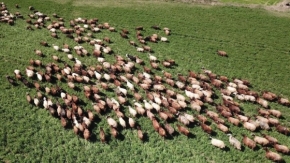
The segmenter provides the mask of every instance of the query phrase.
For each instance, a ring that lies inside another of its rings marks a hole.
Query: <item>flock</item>
[[[212,145],[222,149],[226,148],[226,143],[214,137],[216,133],[212,127],[214,126],[228,136],[229,144],[237,150],[242,150],[243,146],[247,147],[255,151],[258,145],[265,149],[265,157],[273,161],[283,161],[281,154],[289,154],[289,148],[272,136],[258,133],[263,130],[275,130],[281,134],[289,135],[289,128],[281,124],[279,120],[283,115],[281,111],[270,108],[269,103],[274,102],[289,107],[290,103],[287,98],[278,96],[274,93],[268,91],[258,92],[251,90],[251,83],[244,79],[235,78],[231,79],[225,76],[216,74],[204,68],[199,73],[188,70],[187,74],[172,74],[167,71],[177,66],[174,59],[159,60],[149,45],[154,43],[159,44],[168,43],[172,31],[167,27],[161,28],[156,25],[151,26],[152,30],[162,31],[160,35],[154,34],[144,37],[142,33],[145,27],[140,26],[130,29],[118,29],[112,26],[108,22],[102,23],[96,18],[89,19],[79,18],[69,21],[69,27],[65,26],[64,18],[54,14],[50,17],[31,6],[29,8],[30,14],[23,16],[20,12],[10,13],[3,1],[1,5],[0,22],[13,26],[20,19],[25,19],[27,24],[26,29],[30,32],[37,30],[49,31],[50,36],[56,39],[63,37],[74,40],[75,44],[71,45],[64,43],[60,45],[39,40],[39,47],[34,48],[35,57],[28,61],[29,65],[23,69],[17,69],[10,75],[6,75],[7,81],[11,84],[16,86],[20,84],[26,87],[36,89],[36,94],[32,95],[28,91],[25,95],[28,103],[47,110],[51,116],[59,119],[62,126],[73,131],[76,135],[90,141],[98,115],[104,115],[111,132],[106,134],[102,126],[99,126],[99,139],[104,143],[109,143],[107,138],[110,134],[117,139],[121,131],[129,128],[137,131],[137,136],[141,141],[145,140],[141,124],[137,123],[139,117],[147,117],[155,131],[164,139],[176,136],[178,132],[188,137],[193,135],[192,125],[200,127],[210,138]],[[128,54],[122,55],[116,53],[109,45],[112,41],[110,37],[98,38],[98,33],[108,31],[120,37],[136,50],[137,55]],[[240,105],[243,101],[258,105],[257,114],[253,116],[247,116]],[[252,135],[244,134],[242,141],[235,138],[230,126],[234,126],[238,128],[244,128],[250,131]],[[83,92],[84,97],[90,101],[91,109],[84,109],[82,97],[77,96],[75,92]],[[81,60],[93,55],[96,65],[85,65]],[[41,48],[53,48],[57,55],[44,54]],[[225,51],[218,50],[217,54],[223,57],[229,57]],[[51,62],[45,64],[42,60],[44,55],[51,58]],[[110,62],[105,58],[110,55],[114,57],[114,61]],[[66,56],[69,62],[62,60],[60,56]],[[84,48],[84,44],[89,45],[92,49]],[[58,86],[58,82],[68,86]],[[133,36],[135,31],[135,39],[128,39]],[[19,8],[18,3],[14,7]],[[268,149],[273,148],[275,152]]]

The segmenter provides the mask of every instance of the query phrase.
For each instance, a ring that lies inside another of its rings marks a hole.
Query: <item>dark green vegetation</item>
[[[130,5],[112,6],[103,5],[99,7],[95,4],[88,6],[75,5],[70,1],[60,4],[49,1],[35,1],[31,0],[23,2],[11,0],[5,2],[12,13],[19,11],[27,18],[28,6],[32,5],[38,10],[49,15],[56,13],[67,21],[78,17],[87,18],[99,18],[100,22],[108,22],[118,30],[126,28],[133,32],[135,27],[141,25],[145,27],[144,35],[149,35],[156,32],[148,27],[155,24],[172,29],[172,35],[168,36],[170,43],[149,44],[155,52],[154,55],[160,59],[169,58],[175,59],[178,64],[177,68],[167,70],[174,74],[180,73],[186,74],[189,69],[199,73],[201,66],[211,70],[216,74],[246,79],[250,81],[255,91],[267,90],[286,97],[290,98],[289,71],[289,63],[290,59],[289,50],[290,35],[288,30],[290,23],[289,18],[272,16],[261,10],[257,9],[230,7],[197,7],[188,5],[157,2],[150,6],[133,4],[137,6]],[[76,45],[73,41],[66,39],[62,34],[58,40],[49,37],[49,32],[45,29],[31,31],[25,30],[26,24],[24,20],[17,20],[15,26],[0,23],[1,70],[0,117],[1,121],[0,136],[0,160],[10,162],[75,162],[117,162],[121,161],[134,162],[140,161],[145,162],[266,162],[265,153],[261,148],[257,151],[252,151],[246,147],[242,152],[234,149],[228,142],[227,136],[211,125],[217,133],[216,137],[224,141],[229,148],[229,151],[223,151],[210,145],[210,141],[207,135],[198,126],[189,129],[196,137],[187,139],[184,135],[175,136],[173,140],[162,139],[154,130],[148,118],[140,117],[137,121],[148,136],[148,140],[143,143],[139,141],[136,130],[127,129],[122,131],[123,140],[117,140],[113,138],[106,144],[100,143],[98,127],[102,126],[108,135],[110,131],[104,116],[97,116],[102,119],[92,132],[97,136],[95,141],[89,142],[75,136],[72,130],[63,130],[59,120],[50,116],[48,112],[28,104],[25,99],[25,93],[30,91],[32,96],[37,91],[25,88],[23,84],[13,87],[5,79],[6,74],[13,76],[13,69],[20,69],[23,73],[31,58],[43,59],[44,63],[52,62],[51,54],[62,56],[66,61],[66,55],[54,51],[52,47],[48,48],[39,46],[39,42],[44,40],[51,44],[61,45],[65,42],[72,46]],[[138,55],[145,59],[145,55],[137,53],[132,47],[117,34],[112,34],[108,32],[104,32],[95,36],[110,36],[114,43],[110,45],[115,52],[124,56],[127,53]],[[284,125],[289,127],[289,109],[275,103],[270,103],[272,108],[280,110],[286,118],[280,120]],[[272,129],[274,131],[264,132],[276,137],[284,145],[290,146],[288,138]],[[242,106],[246,115],[256,114],[257,105],[243,103]],[[238,128],[230,125],[230,129],[237,138],[241,140],[241,133],[246,133],[250,138],[250,133],[242,127]],[[219,57],[215,53],[217,49],[225,50],[230,54],[228,58]],[[42,49],[47,57],[39,58],[34,54],[33,49]],[[96,60],[92,57],[88,58],[78,58],[88,65],[95,64]],[[281,154],[286,162],[290,162],[290,157]],[[82,92],[75,93],[85,100]],[[66,83],[58,83],[68,90]],[[84,109],[92,109],[88,102]],[[19,3],[20,9],[14,7],[15,3]],[[110,60],[112,56],[104,55]],[[134,38],[134,34],[130,34],[130,38]],[[160,30],[160,35],[165,35]],[[89,45],[83,44],[89,49]]]

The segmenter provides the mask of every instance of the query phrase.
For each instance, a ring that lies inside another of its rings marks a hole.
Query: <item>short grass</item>
[[[55,3],[51,1],[35,1],[29,0],[21,2],[14,0],[10,0],[5,2],[12,13],[19,11],[25,16],[29,13],[28,6],[32,5],[38,10],[47,14],[57,13],[67,21],[78,17],[87,18],[99,18],[101,23],[108,22],[118,30],[126,28],[133,33],[136,26],[141,25],[145,27],[144,35],[148,35],[156,32],[148,27],[155,24],[172,29],[172,35],[168,36],[170,43],[149,44],[155,51],[154,55],[161,60],[165,58],[174,58],[178,64],[176,68],[166,70],[174,74],[181,73],[186,74],[188,69],[199,73],[201,66],[211,70],[216,74],[247,79],[251,82],[255,91],[267,90],[286,97],[290,97],[289,72],[289,45],[290,39],[288,28],[290,24],[289,18],[272,16],[262,10],[236,7],[215,7],[207,8],[190,5],[152,2],[154,5],[129,5],[127,0],[123,6],[97,5],[75,5],[77,1],[66,1],[62,3]],[[230,149],[226,151],[222,151],[210,145],[208,137],[197,125],[189,129],[195,136],[190,138],[180,135],[164,140],[154,131],[151,123],[147,118],[143,117],[136,119],[148,136],[148,140],[143,143],[138,140],[136,131],[128,129],[120,131],[123,136],[120,141],[111,137],[107,144],[100,143],[98,127],[103,127],[109,135],[109,127],[104,119],[106,115],[98,115],[99,119],[93,130],[94,141],[88,142],[75,136],[72,130],[62,128],[58,119],[51,117],[47,111],[27,104],[25,97],[25,92],[37,93],[34,89],[25,88],[22,84],[14,87],[8,84],[5,78],[6,73],[13,76],[13,69],[20,69],[23,73],[31,57],[41,59],[45,63],[52,62],[50,55],[58,55],[71,64],[61,52],[55,52],[52,48],[40,47],[39,42],[43,40],[60,45],[65,42],[73,46],[75,43],[61,35],[59,40],[51,38],[48,31],[44,29],[29,31],[25,30],[26,24],[24,20],[17,20],[15,25],[11,26],[1,23],[0,40],[1,73],[0,114],[1,123],[0,134],[0,160],[6,162],[121,162],[267,162],[264,152],[261,148],[254,152],[246,148],[242,151],[235,150],[228,142],[227,136],[211,125],[217,133],[216,137],[223,140]],[[117,33],[113,34],[106,31],[94,35],[97,37],[110,36],[114,42],[110,45],[116,53],[124,56],[127,53],[138,55],[146,60],[144,54],[139,54],[132,48]],[[285,118],[279,121],[289,127],[289,108],[271,102],[271,107],[282,111]],[[256,113],[255,109],[260,106],[243,102],[242,106],[246,115],[252,115]],[[278,138],[279,142],[289,146],[288,137],[277,133],[274,128],[273,131],[263,132]],[[92,109],[88,100],[83,97],[83,93],[69,90],[65,83],[56,83],[64,88],[69,92],[77,94],[85,101],[84,109]],[[242,132],[250,136],[250,133],[244,129],[230,125],[231,130],[240,141]],[[225,50],[229,53],[229,58],[221,58],[214,53],[218,49]],[[96,60],[92,57],[78,58],[87,65],[96,64]],[[37,48],[43,50],[46,55],[46,58],[39,58],[32,51]],[[290,162],[290,156],[282,155],[286,162]],[[20,9],[13,8],[15,3],[21,5]],[[113,56],[106,55],[106,59],[112,60]],[[162,31],[157,31],[159,35],[164,35]],[[83,44],[86,48],[91,49],[89,45]],[[109,114],[115,118],[113,112]],[[42,85],[51,85],[46,82]],[[129,37],[134,39],[134,34]]]

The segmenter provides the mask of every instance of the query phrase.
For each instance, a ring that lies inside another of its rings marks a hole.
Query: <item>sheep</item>
[[[266,158],[273,161],[278,162],[282,162],[283,160],[283,158],[277,153],[270,151],[266,148],[263,149],[266,151]]]
[[[269,123],[266,123],[258,119],[256,121],[258,122],[261,129],[270,130],[270,128],[268,124]]]
[[[269,141],[265,138],[258,136],[257,136],[253,134],[254,136],[254,141],[259,144],[263,146],[267,146],[269,143]]]
[[[109,116],[107,116],[107,121],[109,125],[115,128],[117,128],[117,123],[114,119]]]
[[[279,120],[274,118],[269,117],[267,118],[269,122],[269,125],[271,125],[275,126],[279,124],[280,123]]]
[[[179,121],[185,125],[189,125],[190,123],[190,122],[184,115],[180,115],[178,111],[177,115],[178,113],[178,119],[177,117],[178,121]]]
[[[207,115],[211,118],[218,117],[220,116],[216,113],[212,111],[206,110],[206,115]]]
[[[149,60],[155,62],[157,61],[157,57],[149,53],[148,52]]]
[[[161,108],[159,104],[155,103],[154,102],[150,100],[149,102],[156,111],[159,112]]]
[[[280,118],[282,115],[282,113],[278,110],[271,109],[270,108],[269,113],[278,118]]]
[[[241,142],[236,139],[236,138],[231,135],[233,134],[227,134],[229,137],[229,141],[231,145],[232,145],[239,150],[241,150]]]
[[[245,135],[243,135],[243,141],[242,139],[243,143],[244,144],[253,150],[256,146],[256,142],[249,138]]]
[[[229,132],[229,128],[218,121],[217,122],[217,128],[221,130],[222,132],[227,133]]]
[[[154,109],[153,108],[153,106],[145,100],[143,100],[145,109],[150,110]]]
[[[222,149],[226,147],[224,142],[221,140],[210,137],[211,141],[211,143],[212,145]]]
[[[204,122],[200,124],[203,131],[209,134],[213,134],[211,133],[213,132],[211,127],[205,124],[204,123]]]
[[[267,109],[268,107],[269,109],[268,101],[267,101],[264,99],[258,97],[257,99],[256,97],[256,102],[262,106]]]
[[[119,134],[119,133],[116,128],[112,127],[110,127],[111,134],[112,134],[114,138],[117,138]]]
[[[140,140],[143,141],[144,137],[144,135],[141,129],[140,130],[140,126],[137,126],[137,135]]]
[[[222,93],[221,92],[222,97],[224,100],[228,100],[233,101],[233,98],[230,96],[225,95]]]
[[[288,99],[286,98],[278,97],[278,103],[285,106],[290,106],[290,103]]]
[[[121,88],[119,85],[117,88],[124,96],[127,96],[127,90],[125,88]]]
[[[126,128],[126,124],[125,120],[121,117],[119,117],[119,121],[120,125],[124,128]]]
[[[274,144],[278,143],[278,140],[275,138],[271,136],[264,134],[262,134],[263,137],[267,139],[270,143],[271,144],[273,145]]]
[[[280,133],[284,134],[285,135],[289,135],[290,132],[288,128],[284,126],[278,124],[276,127],[276,130]]]
[[[102,142],[103,143],[107,142],[106,141],[106,136],[104,131],[102,127],[100,127],[100,131],[99,136],[100,134],[100,139]],[[112,125],[111,127],[113,127]],[[115,127],[114,126],[114,128],[115,128]]]
[[[289,148],[287,146],[278,144],[276,144],[278,143],[274,144],[274,147],[276,151],[284,154],[289,154]]]
[[[169,135],[171,135],[175,132],[174,128],[169,124],[167,123],[164,125],[165,129]]]
[[[220,56],[224,57],[228,57],[227,53],[225,51],[217,50],[217,54]]]
[[[178,131],[186,136],[189,136],[190,132],[186,127],[180,126],[178,123],[177,125]]]
[[[245,128],[251,131],[255,131],[256,130],[256,126],[253,124],[249,122],[244,122],[244,125],[243,123],[244,128]]]
[[[134,128],[135,126],[135,122],[133,118],[129,117],[128,121],[131,128]]]
[[[184,113],[185,118],[189,120],[190,122],[194,122],[195,118],[193,117],[194,116],[186,113]]]
[[[236,126],[239,126],[240,121],[237,119],[232,117],[228,117],[228,121]]]
[[[144,52],[144,48],[138,47],[137,48],[137,52]]]
[[[164,42],[168,42],[168,39],[166,37],[162,37],[161,36],[160,41]]]
[[[185,92],[186,96],[190,98],[191,99],[200,99],[200,96],[197,94],[190,91],[185,90]]]

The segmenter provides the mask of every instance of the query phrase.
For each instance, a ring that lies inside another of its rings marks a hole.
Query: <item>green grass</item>
[[[169,58],[175,59],[178,65],[175,69],[165,69],[175,75],[181,73],[185,74],[188,69],[198,72],[203,66],[217,74],[247,79],[252,83],[254,91],[268,90],[285,97],[290,97],[289,72],[289,46],[290,38],[288,28],[290,24],[289,18],[283,17],[276,17],[260,9],[221,6],[215,7],[203,7],[178,3],[142,1],[131,3],[127,0],[120,8],[111,1],[107,5],[104,1],[92,4],[88,0],[85,5],[79,5],[78,1],[64,1],[58,4],[51,1],[36,2],[29,0],[21,3],[15,0],[4,1],[12,13],[19,11],[27,18],[28,6],[32,5],[38,10],[52,17],[52,13],[56,13],[67,21],[78,17],[89,18],[98,17],[101,23],[108,22],[118,30],[125,28],[131,30],[130,38],[134,40],[134,28],[139,25],[145,26],[144,36],[154,33],[165,36],[163,31],[154,31],[148,27],[155,24],[172,29],[172,35],[168,37],[170,43],[149,44],[155,52],[154,55],[160,59]],[[60,56],[70,64],[63,53],[54,51],[52,47],[41,47],[38,42],[45,40],[50,44],[56,44],[61,45],[65,42],[72,46],[77,45],[72,41],[67,39],[61,34],[58,40],[51,38],[47,29],[25,30],[26,24],[24,20],[17,20],[14,26],[0,23],[1,70],[0,117],[2,123],[0,129],[0,160],[4,162],[118,162],[234,162],[268,162],[262,149],[253,152],[247,148],[243,151],[237,151],[229,144],[227,136],[211,125],[217,133],[216,137],[225,141],[230,150],[222,151],[210,145],[209,137],[197,126],[189,129],[196,137],[187,139],[184,135],[175,136],[172,140],[168,139],[163,140],[153,129],[151,122],[145,117],[135,118],[148,136],[148,141],[143,143],[138,140],[136,130],[122,130],[123,140],[117,140],[112,137],[106,145],[99,142],[99,127],[104,127],[106,134],[110,134],[109,127],[105,120],[105,115],[98,115],[100,120],[92,131],[97,140],[89,142],[75,136],[71,129],[66,130],[62,128],[58,119],[51,117],[47,111],[28,104],[25,99],[25,92],[31,92],[31,96],[35,94],[36,90],[26,88],[19,82],[19,86],[12,87],[5,79],[6,74],[13,76],[13,69],[20,69],[23,73],[31,58],[37,58],[46,63],[52,62],[50,55],[54,54]],[[127,53],[135,54],[146,60],[144,54],[137,53],[127,42],[120,38],[119,34],[105,31],[95,35],[98,39],[108,35],[114,41],[110,46],[117,53],[123,56]],[[275,103],[270,103],[271,107],[282,111],[285,118],[280,120],[284,125],[289,126],[289,109]],[[78,94],[85,102],[84,109],[91,109],[90,102],[84,98],[83,93],[70,90],[65,83],[58,82],[58,84],[70,93]],[[263,132],[276,137],[283,144],[290,146],[288,137],[277,133],[274,128],[273,131]],[[243,102],[242,106],[246,115],[253,115],[258,105]],[[241,140],[241,133],[246,133],[249,137],[250,131],[230,125],[230,130]],[[228,58],[219,57],[214,53],[218,49],[225,50],[230,54]],[[91,57],[78,58],[87,65],[96,64],[96,60]],[[34,54],[33,49],[41,49],[47,57],[39,58]],[[104,55],[108,61],[112,61],[114,56]],[[282,155],[286,162],[290,162],[290,156]],[[15,2],[20,4],[20,10],[14,7]],[[88,49],[93,49],[88,44],[82,44]],[[110,115],[117,118],[111,111]],[[143,4],[155,3],[149,6]],[[209,106],[210,111],[215,109]],[[126,109],[124,114],[129,115]],[[162,73],[156,71],[157,75]]]

